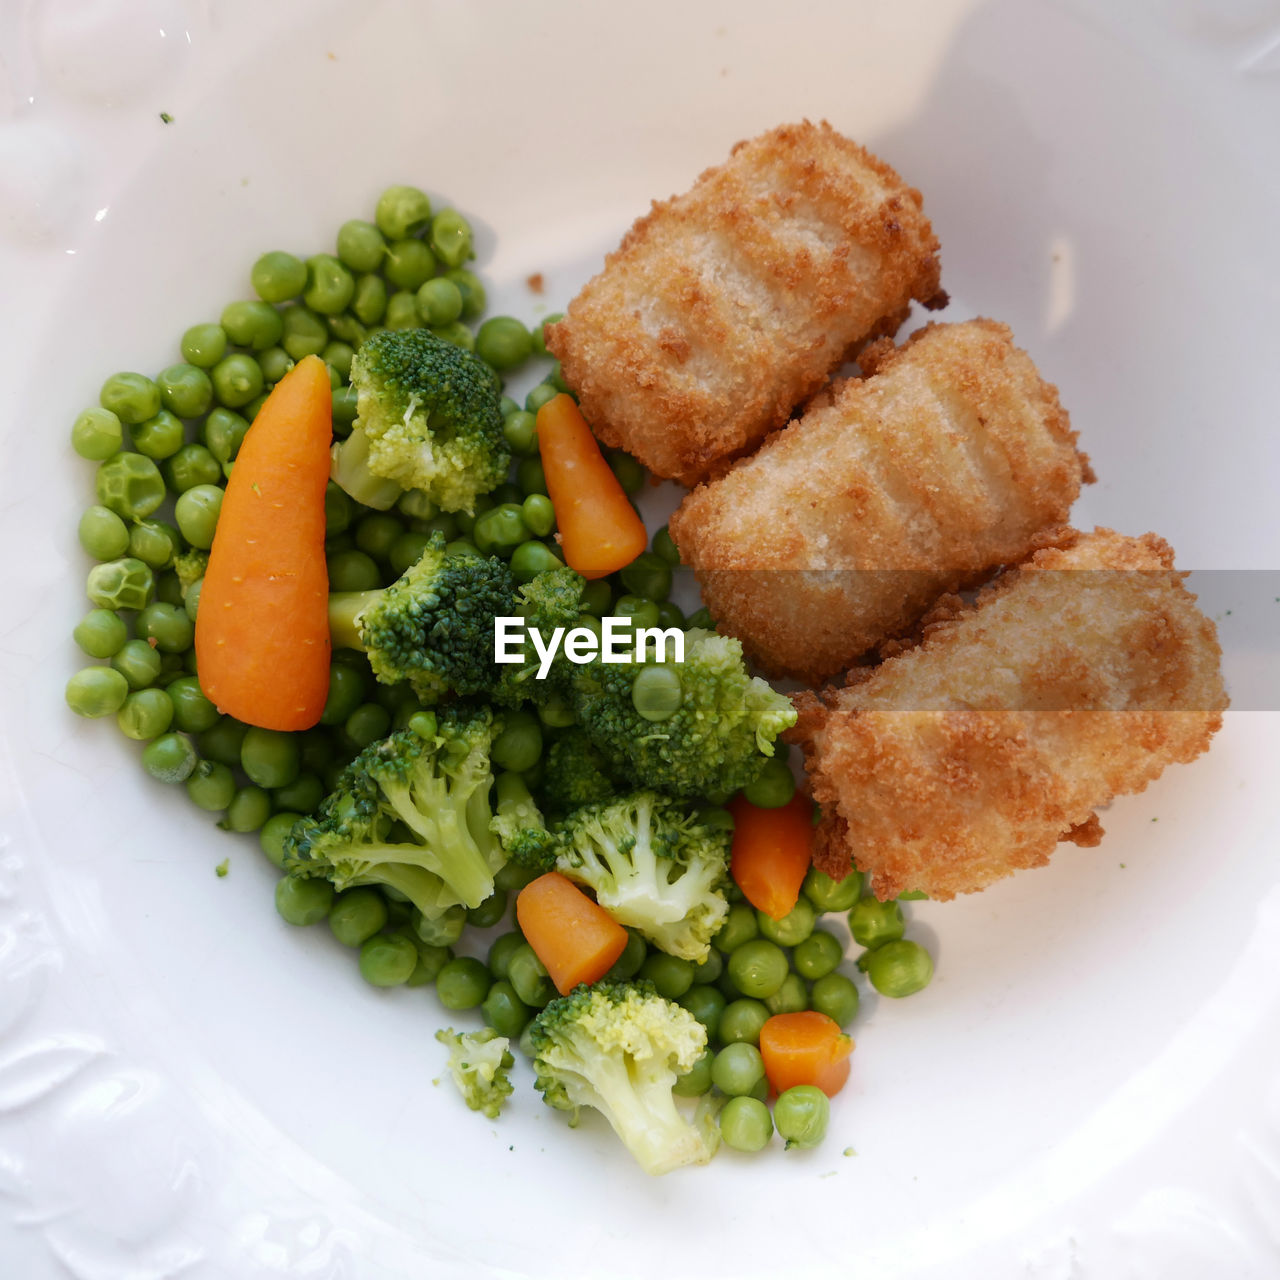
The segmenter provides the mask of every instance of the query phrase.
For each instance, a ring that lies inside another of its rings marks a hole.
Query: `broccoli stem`
[[[334,445],[332,452],[332,464],[331,477],[336,484],[358,502],[378,510],[387,510],[395,504],[402,492],[401,486],[396,482],[374,474],[369,466],[369,439],[358,424],[346,439]]]
[[[383,594],[383,589],[363,591],[334,593],[329,596],[328,617],[331,640],[334,648],[348,648],[364,651],[366,647],[358,623],[359,616]]]

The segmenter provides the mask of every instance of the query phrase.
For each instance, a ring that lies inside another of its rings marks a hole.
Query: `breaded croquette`
[[[899,326],[912,300],[940,306],[938,245],[917,191],[905,185],[890,167],[830,127],[805,121],[736,144],[727,163],[705,171],[687,193],[658,203],[635,223],[604,267],[570,303],[564,321],[547,327],[546,340],[599,439],[630,451],[656,475],[693,485],[754,446],[787,418],[861,342]]]
[[[862,365],[871,376],[839,382],[813,402],[803,416],[726,474],[694,490],[669,521],[684,563],[694,568],[711,615],[767,673],[815,683],[839,672],[881,641],[910,629],[939,595],[984,578],[999,565],[1021,561],[1033,550],[1040,532],[1063,523],[1084,478],[1092,478],[1054,387],[1046,383],[1003,325],[987,320],[927,326],[898,348],[883,340],[863,354]]]
[[[941,899],[979,890],[1020,868],[1044,865],[1060,840],[1093,846],[1103,834],[1094,810],[1116,796],[1141,791],[1171,763],[1190,761],[1206,750],[1226,706],[1215,627],[1196,607],[1166,543],[1151,533],[1135,539],[1099,528],[1089,535],[1068,530],[1021,568],[1006,573],[970,606],[952,597],[925,627],[921,641],[821,699],[810,692],[796,695],[800,718],[788,737],[803,744],[812,793],[824,812],[814,862],[834,878],[846,875],[853,860],[882,900],[913,889]]]

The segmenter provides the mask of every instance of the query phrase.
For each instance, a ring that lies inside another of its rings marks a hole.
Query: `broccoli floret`
[[[580,985],[564,997],[551,1001],[531,1025],[530,1040],[535,1056],[536,1083],[548,1105],[575,1113],[582,1106],[592,1106],[602,1113],[642,1168],[654,1176],[685,1165],[705,1163],[715,1154],[719,1134],[714,1124],[692,1124],[677,1108],[672,1090],[678,1075],[690,1070],[706,1049],[706,1030],[687,1010],[659,996],[650,982],[626,983],[603,980],[591,986]]]
[[[499,387],[491,370],[474,355],[421,329],[385,330],[362,343],[352,363],[351,379],[357,393],[357,416],[349,438],[335,446],[332,478],[353,497],[367,505],[389,507],[403,488],[422,491],[444,511],[472,511],[476,497],[493,489],[506,477],[511,457],[503,435]],[[391,482],[396,491],[389,494],[383,482]]]
[[[488,709],[450,708],[437,714],[437,733],[428,740],[408,728],[366,747],[345,770],[314,816],[300,819],[286,840],[286,866],[297,874],[326,877],[340,890],[360,884],[386,884],[407,896],[427,918],[436,919],[453,904],[476,907],[494,892],[493,876],[507,860],[500,843],[490,830],[492,777],[488,753],[496,729]],[[411,839],[395,838],[397,823]]]
[[[753,781],[772,752],[776,736],[796,723],[796,712],[789,699],[746,671],[739,640],[693,628],[686,633],[684,663],[666,662],[667,668],[679,676],[683,702],[671,716],[656,722],[639,715],[631,696],[632,683],[645,664],[592,662],[577,668],[572,678],[573,707],[583,730],[604,755],[608,765],[638,786],[689,797],[736,792]]]
[[[721,886],[726,882],[730,832],[703,825],[682,803],[643,790],[613,802],[588,806],[570,813],[557,828],[557,870],[592,889],[600,905],[619,923],[633,928],[663,951],[699,963],[709,954],[711,940],[725,920],[729,908]]]
[[[208,563],[208,552],[192,549],[176,555],[173,566],[178,578],[181,594],[184,601],[192,586],[205,575]]]
[[[457,1087],[468,1107],[495,1120],[513,1088],[508,1073],[514,1062],[508,1038],[497,1035],[493,1029],[487,1027],[475,1032],[455,1033],[452,1028],[437,1031],[436,1039],[449,1047],[448,1068]]]
[[[604,770],[603,756],[581,729],[575,726],[567,730],[551,744],[546,753],[541,795],[549,811],[563,813],[586,806],[606,802],[615,796],[617,787]]]
[[[522,777],[518,773],[506,772],[498,776],[495,787],[496,803],[490,829],[500,842],[507,856],[523,867],[541,872],[554,869],[556,857],[555,839],[547,828],[542,815]]]
[[[526,620],[526,625],[537,629],[548,640],[557,627],[572,628],[580,619],[580,602],[585,580],[572,569],[561,567],[542,571],[517,590],[513,616],[517,614]],[[539,702],[566,695],[573,668],[560,650],[547,677],[537,680],[538,658],[531,642],[526,638],[523,647],[524,661],[501,665],[498,683],[492,690],[493,698],[504,705],[515,706],[529,699]]]
[[[431,705],[450,692],[466,696],[489,690],[500,679],[494,660],[494,617],[512,613],[515,588],[508,566],[497,557],[447,556],[443,534],[436,530],[419,560],[386,589],[332,594],[329,600],[329,626],[334,646],[365,649],[377,680],[390,685],[408,680],[420,701]]]

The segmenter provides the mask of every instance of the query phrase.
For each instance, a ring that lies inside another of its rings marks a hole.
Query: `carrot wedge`
[[[851,1038],[840,1031],[838,1024],[826,1015],[814,1010],[774,1015],[764,1023],[760,1033],[759,1046],[767,1078],[773,1091],[780,1094],[790,1087],[804,1084],[815,1085],[830,1097],[842,1088],[850,1073],[849,1057],[854,1046]]]
[[[566,563],[587,579],[599,578],[627,565],[648,546],[645,528],[605,458],[571,395],[561,393],[540,408],[537,417],[538,442],[548,493],[553,504]]]
[[[580,983],[596,982],[611,968],[627,945],[628,933],[601,907],[564,876],[554,870],[539,877],[520,890],[516,904],[517,921],[528,942],[546,969],[558,991],[563,995]]]
[[[330,470],[331,392],[326,366],[317,356],[306,357],[276,385],[246,433],[228,482],[200,596],[195,633],[198,673],[203,692],[221,711],[254,726],[279,730],[305,730],[318,722],[328,694],[330,646],[327,614],[328,584],[324,550],[325,522],[324,496]]]
[[[776,808],[762,808],[752,804],[739,794],[728,806],[736,822],[731,849],[731,876],[750,903],[774,919],[781,919],[795,907],[811,860],[813,834],[811,801],[797,793],[787,805]]]

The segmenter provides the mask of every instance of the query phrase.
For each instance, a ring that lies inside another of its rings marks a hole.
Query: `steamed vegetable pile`
[[[814,808],[796,789],[779,737],[796,719],[789,701],[747,670],[738,641],[716,634],[704,609],[687,618],[670,598],[678,554],[664,528],[650,542],[632,502],[646,475],[629,456],[601,453],[555,366],[521,404],[502,394],[505,376],[546,355],[540,331],[505,315],[484,320],[485,288],[472,271],[469,224],[412,187],[389,188],[373,220],[344,223],[333,254],[265,253],[249,275],[256,295],[182,335],[180,361],[156,376],[116,373],[72,427],[73,448],[97,465],[96,498],[79,524],[92,606],[73,633],[93,664],[70,678],[66,702],[82,717],[115,716],[153,779],[180,785],[228,831],[255,832],[280,871],[275,907],[291,925],[327,924],[375,987],[432,985],[446,1010],[477,1010],[485,1028],[441,1031],[451,1075],[469,1106],[495,1118],[511,1092],[512,1045],[522,1048],[550,1107],[598,1110],[651,1174],[710,1159],[721,1141],[743,1152],[764,1148],[776,1130],[790,1148],[814,1146],[827,1127],[828,1099],[847,1079],[859,987],[841,967],[847,945],[819,917],[845,912],[868,979],[885,996],[909,995],[930,981],[929,954],[905,938],[902,907],[863,896],[858,873],[837,884],[809,867]],[[683,660],[651,650],[624,663],[572,662],[560,648],[543,673],[532,649],[516,664],[494,661],[494,618],[520,616],[543,633],[600,625],[604,616],[685,632]]]

